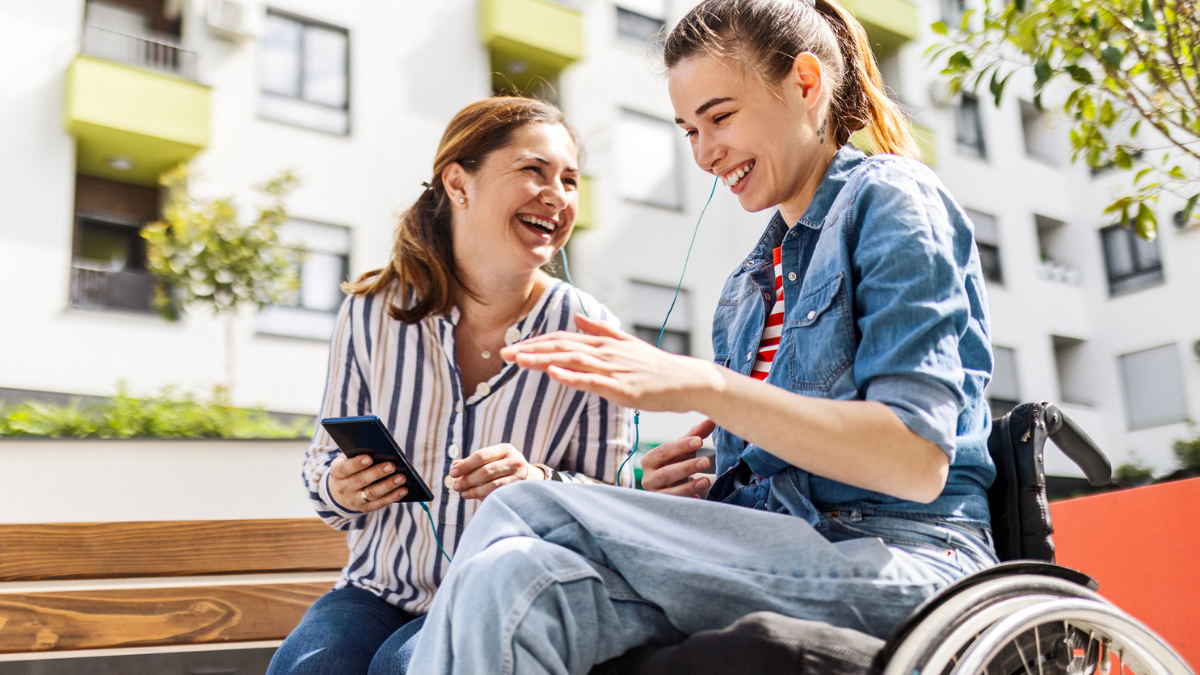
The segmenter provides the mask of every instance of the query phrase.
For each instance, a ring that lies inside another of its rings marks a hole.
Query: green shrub
[[[289,424],[282,422],[261,409],[234,408],[220,388],[206,401],[168,386],[156,395],[140,398],[130,395],[125,386],[119,386],[116,395],[103,403],[87,405],[75,402],[65,405],[30,402],[0,408],[0,436],[92,438],[303,438],[312,434],[312,419],[301,418]]]
[[[1117,467],[1114,471],[1114,479],[1118,485],[1125,488],[1138,486],[1149,483],[1153,480],[1153,471],[1150,467],[1146,466],[1140,458],[1136,458],[1131,462],[1125,463]]]
[[[1192,439],[1187,441],[1183,440],[1176,440],[1173,445],[1173,450],[1181,469],[1191,472],[1200,474],[1200,432]]]

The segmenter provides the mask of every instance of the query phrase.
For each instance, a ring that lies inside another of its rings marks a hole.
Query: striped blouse
[[[781,247],[776,247],[773,251],[773,256],[776,300],[765,323],[756,360],[752,369],[751,376],[758,380],[765,380],[768,376],[781,339],[785,307],[784,292],[782,281]]]
[[[600,397],[562,386],[542,373],[506,364],[500,372],[473,392],[463,392],[455,354],[456,309],[448,316],[430,316],[414,324],[404,324],[386,313],[395,296],[394,291],[373,296],[347,298],[340,310],[331,344],[330,363],[321,417],[375,414],[382,420],[435,496],[429,505],[441,542],[452,557],[461,533],[480,503],[463,498],[444,483],[453,459],[495,444],[512,443],[533,463],[544,463],[562,472],[566,481],[598,480],[614,484],[618,466],[632,447],[632,414]],[[302,473],[317,514],[329,525],[348,532],[349,560],[336,587],[357,586],[412,614],[425,614],[448,565],[437,549],[428,518],[417,503],[400,503],[366,514],[341,507],[330,496],[327,468],[340,454],[330,436],[318,424]],[[568,284],[557,281],[546,290],[532,311],[509,330],[505,340],[510,343],[555,330],[575,330],[574,317],[582,302],[590,315],[617,326],[617,319],[592,297],[574,292]],[[621,483],[630,484],[632,472],[627,471]]]

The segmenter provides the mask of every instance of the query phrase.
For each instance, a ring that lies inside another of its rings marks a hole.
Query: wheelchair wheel
[[[967,588],[948,598],[913,628],[890,655],[883,671],[884,675],[1058,675],[1110,675],[1104,668],[1116,661],[1121,670],[1111,675],[1163,673],[1173,675],[1190,674],[1186,666],[1159,638],[1092,591],[1068,580],[1038,575],[1015,575],[996,578]],[[1117,629],[1079,623],[1073,619],[1037,622],[989,639],[986,655],[981,649],[983,635],[1000,635],[993,630],[998,626],[1011,625],[1012,617],[1040,616],[1056,602],[1085,602],[1092,612],[1102,612]],[[969,654],[975,660],[964,668]],[[1144,657],[1148,649],[1153,658]]]
[[[953,665],[949,675],[973,675],[980,672],[995,675],[1089,675],[1096,673],[1103,675],[1191,675],[1192,671],[1175,652],[1152,631],[1108,602],[1085,598],[1060,598],[1033,603],[994,623],[969,644]]]

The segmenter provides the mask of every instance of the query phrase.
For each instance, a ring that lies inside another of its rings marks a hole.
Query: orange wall
[[[1085,572],[1098,581],[1102,595],[1144,623],[1170,643],[1196,671],[1200,665],[1200,478],[1174,482],[1055,502],[1050,505],[1058,564]]]

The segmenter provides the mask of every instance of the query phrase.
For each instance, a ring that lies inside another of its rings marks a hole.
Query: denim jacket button
[[[815,318],[816,314],[816,310],[810,310],[806,316],[807,320],[811,320]]]
[[[763,298],[768,301],[770,301],[771,297],[770,293],[765,291],[763,293]]]
[[[797,274],[794,272],[790,272],[788,275],[788,280],[795,282],[797,278]]]
[[[753,357],[753,351],[749,351],[746,356],[746,361],[751,361]]]

